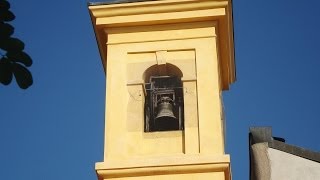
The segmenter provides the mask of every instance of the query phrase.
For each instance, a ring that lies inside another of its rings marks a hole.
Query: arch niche
[[[183,91],[183,87],[181,79],[183,75],[182,71],[176,66],[168,63],[161,65],[154,65],[145,70],[143,74],[144,86],[145,90],[144,119],[144,132],[166,131],[183,130],[184,128],[184,106]]]

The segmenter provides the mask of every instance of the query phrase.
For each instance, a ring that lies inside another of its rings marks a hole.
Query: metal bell
[[[157,115],[155,119],[158,120],[165,118],[171,118],[176,119],[175,115],[174,117],[173,108],[173,100],[171,98],[167,97],[161,97],[161,98],[158,103],[158,111]]]

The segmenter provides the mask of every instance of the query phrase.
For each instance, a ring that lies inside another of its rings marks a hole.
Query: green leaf
[[[4,10],[8,10],[10,7],[10,3],[8,1],[4,0],[0,0],[0,11]]]
[[[0,41],[0,48],[1,48],[7,51],[14,52],[18,52],[23,50],[24,48],[24,43],[20,40],[16,38],[7,38],[9,39],[4,39]]]
[[[1,10],[0,13],[0,21],[11,21],[15,19],[15,15],[9,10]]]
[[[0,39],[5,39],[10,37],[14,32],[14,27],[7,23],[0,22]]]
[[[6,55],[11,61],[23,63],[25,66],[30,67],[32,64],[32,60],[30,56],[26,53],[22,51],[20,52],[8,52]]]
[[[7,85],[11,83],[13,75],[12,72],[12,65],[10,61],[6,58],[2,58],[0,61],[0,83],[5,84],[3,85]]]
[[[20,64],[16,63],[14,63],[13,66],[13,73],[17,82],[17,83],[21,89],[26,89],[32,85],[33,83],[33,79],[31,74],[29,70]]]

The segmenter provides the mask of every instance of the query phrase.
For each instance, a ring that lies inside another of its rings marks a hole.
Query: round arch
[[[168,63],[167,64],[161,65],[154,65],[145,70],[143,74],[143,78],[144,82],[149,82],[151,76],[173,76],[177,77],[181,79],[183,76],[183,74],[181,70],[176,66],[172,64]]]

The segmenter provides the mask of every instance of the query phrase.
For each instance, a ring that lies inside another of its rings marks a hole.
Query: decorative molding
[[[174,25],[179,24],[179,26],[187,23],[200,22],[212,22],[217,23],[216,30],[218,40],[219,62],[221,70],[221,86],[223,91],[229,89],[230,84],[236,80],[236,73],[234,59],[233,25],[232,12],[232,5],[231,0],[160,0],[158,1],[151,1],[124,3],[117,4],[97,5],[89,6],[89,9],[96,35],[101,56],[102,62],[106,71],[107,51],[106,46],[131,43],[140,43],[167,41],[182,39],[204,38],[200,35],[194,34],[194,37],[172,37],[165,35],[161,38],[150,39],[139,38],[138,40],[134,38],[126,38],[126,29],[143,28],[149,29],[155,25]],[[142,31],[140,35],[146,35]],[[120,34],[125,36],[118,37]],[[112,32],[116,30],[119,32]],[[207,37],[209,35],[203,35]]]
[[[180,174],[203,173],[218,172],[224,172],[225,176],[226,176],[226,180],[230,180],[230,164],[228,163],[218,163],[216,164],[195,164],[191,165],[175,166],[166,166],[160,167],[162,166],[152,167],[133,168],[123,169],[111,169],[97,170],[97,173],[99,177],[103,179],[106,178],[110,178],[131,177],[137,177],[155,175],[159,175]]]
[[[198,173],[211,172],[224,172],[227,180],[229,179],[231,174],[230,165],[230,155],[191,155],[179,154],[181,155],[158,157],[160,158],[140,158],[123,161],[118,160],[111,160],[99,163],[96,163],[96,167],[97,173],[100,178],[124,177],[145,176],[151,175],[174,174]]]
[[[195,10],[210,9],[222,7],[227,7],[229,3],[227,0],[220,1],[204,0],[200,2],[197,0],[178,0],[180,1],[172,0],[164,0],[162,1],[152,1],[132,3],[114,4],[109,5],[89,6],[90,11],[91,11],[93,16],[97,18],[107,17],[122,16],[134,15],[143,14],[149,14],[160,13],[175,12],[190,11]]]

